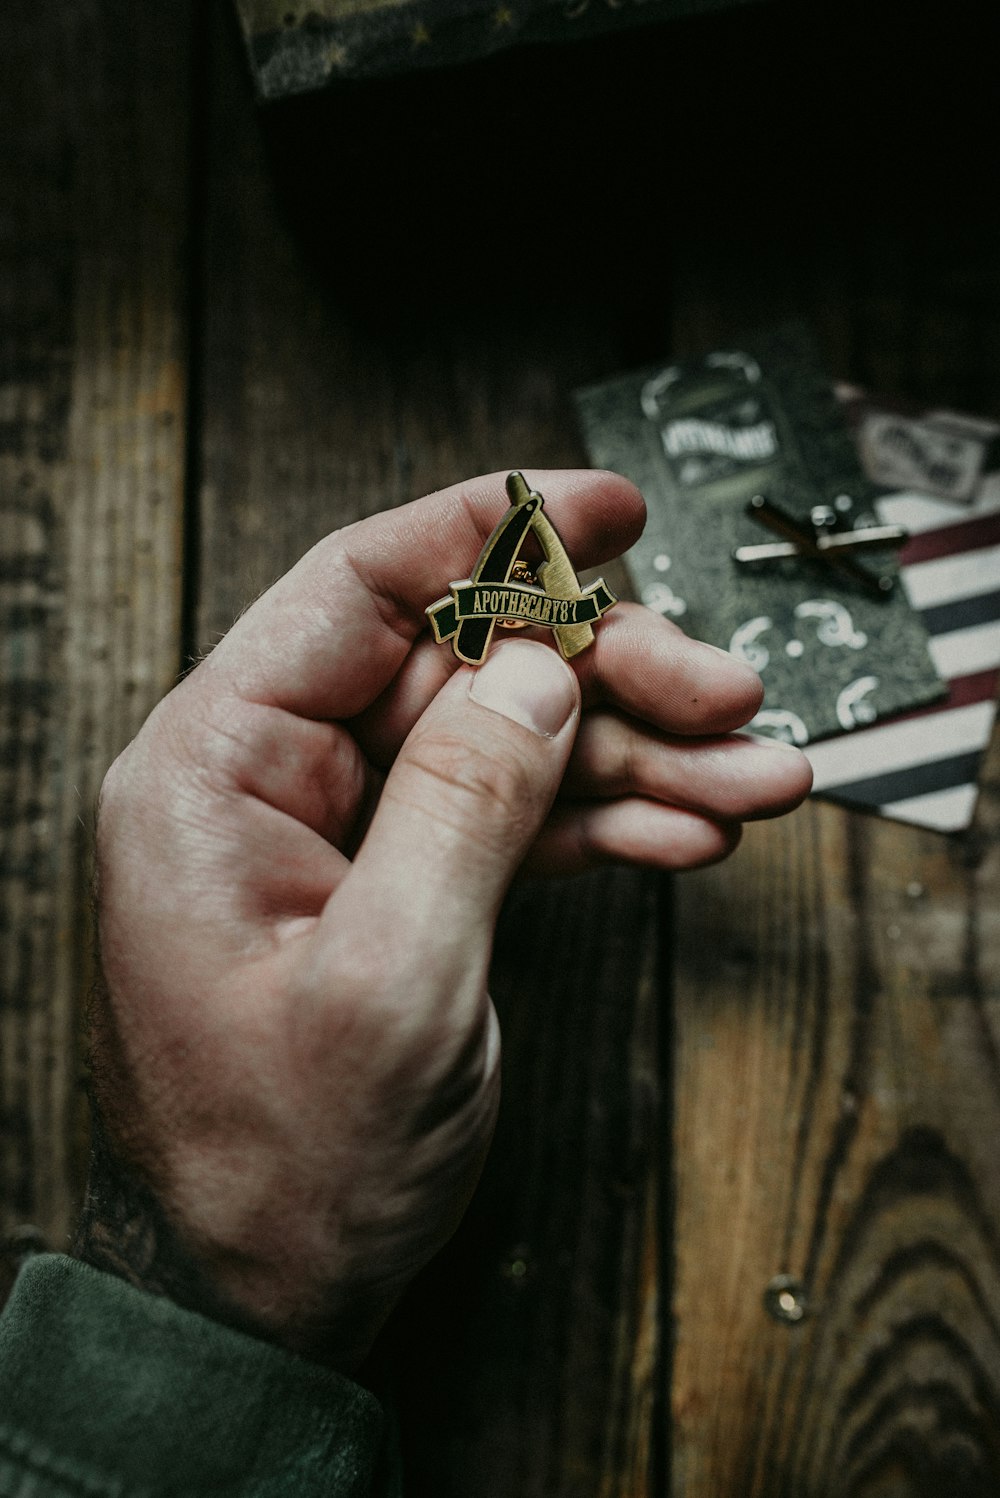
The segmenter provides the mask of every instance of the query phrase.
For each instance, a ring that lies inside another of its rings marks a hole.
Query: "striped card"
[[[978,769],[993,730],[1000,682],[1000,476],[992,472],[983,480],[972,503],[959,505],[907,490],[886,495],[877,503],[882,521],[904,525],[912,534],[900,554],[901,579],[913,605],[929,630],[934,664],[951,689],[945,701],[804,748],[814,767],[814,792],[826,799],[939,831],[958,832],[970,826],[976,806]]]

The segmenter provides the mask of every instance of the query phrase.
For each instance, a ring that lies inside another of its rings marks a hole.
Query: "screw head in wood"
[[[772,1319],[788,1325],[793,1325],[802,1321],[808,1313],[809,1307],[807,1295],[800,1281],[787,1274],[782,1274],[774,1277],[765,1288],[763,1299],[765,1309]]]

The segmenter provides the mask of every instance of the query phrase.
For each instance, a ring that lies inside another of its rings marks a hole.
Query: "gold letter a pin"
[[[470,579],[451,583],[449,594],[428,607],[427,611],[437,642],[451,641],[457,658],[471,665],[480,665],[485,658],[496,623],[510,620],[552,628],[564,658],[572,658],[594,642],[593,624],[618,601],[601,578],[583,589],[555,528],[543,512],[543,495],[530,489],[522,474],[514,471],[505,480],[510,506],[484,545]],[[536,570],[540,588],[510,579],[529,531],[533,532],[546,559]]]

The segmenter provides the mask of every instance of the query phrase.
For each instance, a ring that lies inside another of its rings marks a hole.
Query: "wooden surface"
[[[674,1351],[669,1373],[674,1493],[688,1495],[987,1495],[1000,1485],[1000,952],[997,754],[986,768],[975,831],[955,840],[815,805],[780,823],[752,828],[731,863],[678,883],[674,974]],[[674,339],[678,349],[712,347],[733,328],[804,313],[821,331],[832,367],[889,394],[997,413],[1000,407],[996,209],[981,199],[972,147],[979,118],[973,43],[886,29],[887,44],[856,64],[843,38],[830,42],[827,77],[786,81],[778,52],[731,80],[730,108],[755,117],[755,153],[769,165],[769,191],[795,210],[779,218],[755,181],[735,182],[724,207],[693,172],[686,200],[694,227],[674,251]],[[894,126],[878,103],[892,61],[900,77],[935,58],[934,77],[962,79],[972,106],[959,141],[911,110]],[[808,171],[784,150],[790,117],[812,121],[838,118],[836,131],[808,131]],[[738,276],[723,235],[727,221],[742,225]],[[790,1321],[768,1285],[785,1275]]]
[[[3,1228],[32,1225],[53,1245],[65,1244],[78,1195],[85,1148],[77,1042],[81,1004],[90,982],[89,851],[94,802],[105,769],[173,680],[178,667],[185,424],[189,59],[187,8],[179,4],[167,31],[147,12],[124,3],[46,8],[18,2],[5,8],[0,117],[0,528],[0,812],[2,899],[0,970],[0,1195]]]
[[[47,15],[19,1],[8,8],[0,103],[0,574],[3,912],[0,1005],[0,1235],[33,1226],[59,1248],[75,1210],[83,1164],[78,1027],[89,978],[88,850],[93,802],[103,769],[189,656],[209,648],[248,601],[328,529],[477,471],[583,462],[568,395],[575,385],[792,311],[815,323],[835,372],[891,393],[1000,415],[1000,234],[981,150],[991,89],[981,40],[955,24],[943,39],[902,6],[822,8],[789,67],[790,10],[780,5],[557,53],[522,54],[441,83],[405,81],[256,112],[228,7],[171,7],[169,25],[142,7],[76,0]],[[894,827],[816,804],[773,826],[752,828],[732,861],[675,885],[622,869],[514,895],[501,924],[493,982],[505,1032],[504,1112],[483,1186],[460,1235],[409,1296],[382,1354],[396,1381],[411,1493],[454,1497],[971,1498],[1000,1490],[1000,1076],[997,758],[992,759],[974,833],[956,840]],[[781,1274],[794,1321],[766,1289]],[[939,139],[940,118],[962,121],[959,142]],[[663,202],[671,229],[664,245],[650,204]]]

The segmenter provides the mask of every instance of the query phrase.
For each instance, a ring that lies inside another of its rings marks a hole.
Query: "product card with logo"
[[[995,424],[947,411],[929,411],[917,417],[866,403],[860,414],[857,437],[863,468],[876,484],[892,490],[912,490],[956,503],[970,504],[997,465],[997,430]]]
[[[700,359],[650,367],[577,392],[578,408],[592,462],[627,475],[641,488],[649,508],[648,528],[627,559],[638,598],[683,628],[747,661],[762,675],[767,696],[752,729],[804,744],[934,701],[945,691],[928,648],[928,632],[899,584],[883,597],[826,561],[799,555],[745,566],[734,560],[734,551],[777,539],[746,512],[749,501],[758,494],[802,525],[822,511],[840,533],[877,526],[876,500],[881,491],[862,471],[852,436],[806,329],[792,325],[720,348]],[[891,551],[859,553],[858,565],[875,578],[896,571]]]

